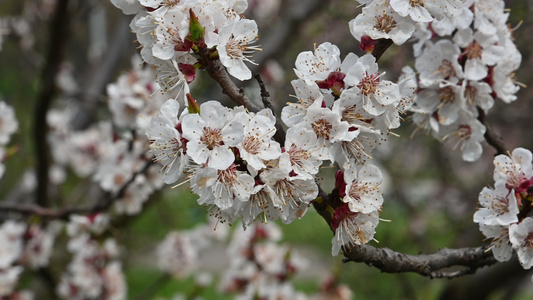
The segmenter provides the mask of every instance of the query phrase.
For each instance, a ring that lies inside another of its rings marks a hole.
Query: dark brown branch
[[[110,193],[106,193],[106,196],[104,197],[91,208],[90,213],[92,214],[100,212],[105,211],[110,208],[113,203],[118,199],[124,196],[127,189],[135,180],[137,176],[141,174],[145,174],[150,166],[154,163],[152,160],[147,160],[145,164],[142,169],[133,174],[131,178],[127,181],[115,195],[113,195]]]
[[[62,219],[67,220],[71,214],[93,214],[103,212],[109,209],[114,202],[122,197],[126,191],[127,188],[134,182],[136,177],[141,174],[144,174],[153,163],[153,161],[148,160],[142,169],[133,174],[132,178],[123,185],[116,194],[106,193],[104,197],[94,205],[89,207],[70,207],[59,209],[51,209],[37,205],[21,205],[0,203],[0,212],[12,212],[27,215],[37,215],[45,218],[54,219]]]
[[[242,88],[238,88],[232,80],[232,79],[220,61],[211,57],[211,50],[204,48],[200,48],[198,53],[206,65],[206,69],[211,77],[219,84],[222,89],[223,93],[230,97],[236,104],[241,105],[245,107],[252,112],[256,112],[260,110],[260,108],[251,102],[245,94]]]
[[[0,204],[0,211],[5,212],[12,212],[21,214],[26,215],[37,215],[45,218],[56,219],[67,219],[69,215],[76,214],[82,214],[87,213],[91,210],[87,208],[76,207],[60,209],[59,210],[46,208],[36,205],[28,205],[6,204]]]
[[[452,278],[475,273],[477,269],[494,264],[496,261],[491,251],[488,250],[486,246],[474,248],[470,248],[452,249],[444,248],[432,254],[427,254],[411,255],[399,252],[386,248],[377,248],[367,244],[365,245],[354,245],[344,250],[345,262],[362,262],[379,269],[383,272],[390,273],[402,273],[413,272],[429,278]],[[333,216],[331,210],[342,204],[336,189],[330,194],[325,193],[319,186],[319,194],[317,199],[313,203],[314,207],[330,226],[333,222]],[[457,267],[462,267],[462,269],[457,270]],[[448,268],[454,268],[449,271]]]
[[[486,247],[451,249],[445,248],[431,254],[410,255],[393,251],[387,248],[378,248],[368,245],[357,245],[352,247],[349,251],[345,251],[346,261],[363,262],[370,266],[375,267],[386,273],[396,273],[413,272],[431,278],[438,278],[447,277],[451,278],[474,273],[477,269],[494,264],[496,261],[491,251],[487,251]],[[443,270],[449,268],[459,266],[464,267],[467,269],[455,272],[447,273]]]
[[[274,139],[282,145],[284,144],[286,134],[281,124],[280,118],[277,117],[275,108],[271,100],[270,94],[267,89],[259,73],[256,73],[254,76],[258,83],[259,84],[262,101],[264,107],[270,109],[276,118],[276,124],[275,122],[276,132],[274,136]]]
[[[377,40],[375,45],[374,46],[374,50],[373,48],[372,54],[376,59],[377,62],[384,53],[393,43],[391,39],[380,39],[378,40]]]
[[[34,128],[35,150],[37,165],[37,176],[36,203],[41,206],[48,206],[48,188],[49,154],[49,148],[47,144],[47,133],[48,129],[46,121],[46,116],[53,98],[56,93],[55,80],[65,49],[67,36],[66,31],[68,27],[68,0],[59,0],[56,4],[54,16],[50,28],[50,35],[47,53],[46,63],[41,76],[41,89],[34,114]]]
[[[486,127],[486,131],[484,136],[488,144],[492,146],[497,152],[497,154],[495,155],[506,154],[506,150],[501,137],[497,134],[487,120],[485,112],[480,108],[478,106],[478,120]]]

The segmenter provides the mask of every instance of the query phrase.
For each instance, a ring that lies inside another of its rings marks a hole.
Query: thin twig
[[[259,84],[261,96],[264,107],[270,109],[276,118],[276,124],[275,122],[276,132],[273,138],[282,145],[284,144],[286,134],[281,124],[280,118],[276,115],[276,111],[274,106],[271,100],[270,94],[267,89],[259,73],[256,73],[254,76],[258,83]]]
[[[478,106],[478,120],[486,127],[486,131],[484,136],[488,144],[492,146],[497,152],[497,154],[495,155],[506,154],[506,150],[503,142],[501,137],[497,134],[487,120],[485,112],[480,108]]]
[[[153,160],[148,160],[145,164],[142,169],[134,173],[130,179],[123,185],[117,193],[113,194],[108,192],[95,205],[88,207],[68,207],[60,209],[51,209],[37,205],[20,205],[9,203],[10,204],[0,203],[0,212],[11,212],[26,215],[37,215],[45,218],[54,219],[62,219],[67,220],[71,214],[93,214],[102,212],[108,210],[114,202],[122,197],[129,186],[134,182],[136,177],[141,174],[144,174],[153,163]]]

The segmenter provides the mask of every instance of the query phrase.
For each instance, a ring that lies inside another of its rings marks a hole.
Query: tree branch
[[[453,278],[475,273],[477,269],[497,263],[494,256],[487,246],[472,248],[468,248],[454,249],[444,248],[432,254],[427,254],[411,255],[395,251],[388,248],[377,248],[366,244],[364,245],[352,245],[344,250],[344,254],[346,258],[343,262],[362,262],[379,269],[383,272],[390,273],[402,273],[413,272],[429,278]],[[313,202],[313,206],[317,211],[325,220],[330,227],[333,222],[333,217],[328,207],[335,208],[341,205],[337,189],[334,189],[331,194],[327,194],[319,187],[319,198]],[[464,267],[460,270],[445,270],[453,267]]]
[[[506,150],[501,137],[494,131],[492,127],[487,120],[485,112],[480,108],[478,106],[478,120],[486,127],[486,131],[484,136],[488,144],[492,146],[497,152],[497,154],[495,155],[506,154]]]
[[[46,117],[53,98],[56,92],[55,85],[55,79],[65,50],[68,24],[68,0],[60,0],[56,3],[55,12],[50,29],[50,35],[46,63],[41,76],[41,89],[34,114],[35,121],[34,126],[35,152],[37,164],[37,178],[36,203],[41,206],[48,206],[48,188],[49,151],[47,143],[47,133],[48,129],[46,121]]]
[[[21,205],[0,203],[0,211],[17,213],[25,215],[37,215],[45,218],[54,219],[61,219],[68,220],[69,216],[75,214],[93,214],[102,212],[108,210],[115,201],[123,196],[127,188],[134,182],[136,177],[141,174],[144,174],[154,162],[152,160],[148,160],[141,170],[138,171],[133,174],[132,178],[125,183],[115,195],[108,192],[95,205],[88,207],[70,207],[59,209],[51,209],[38,205]]]
[[[276,132],[274,136],[274,139],[282,145],[284,144],[286,134],[281,124],[280,119],[276,116],[276,111],[271,100],[270,94],[267,89],[259,73],[256,73],[254,76],[258,83],[259,84],[262,101],[264,107],[270,109],[276,118],[276,124],[275,122]]]
[[[378,248],[368,245],[356,245],[343,253],[347,258],[345,261],[363,262],[370,266],[374,266],[383,272],[390,273],[396,273],[413,272],[431,278],[452,278],[474,273],[477,269],[494,264],[496,261],[492,253],[485,247],[453,249],[444,248],[432,254],[409,255],[391,250],[387,248]],[[463,270],[449,273],[441,270],[448,268],[457,266],[467,267]]]
[[[245,107],[252,112],[256,112],[260,110],[260,108],[250,101],[242,89],[237,87],[227,72],[225,68],[220,61],[221,60],[211,58],[211,50],[206,48],[200,48],[198,53],[206,65],[206,69],[211,77],[221,86],[223,93],[230,97],[234,102]]]
[[[393,43],[391,39],[381,39],[377,40],[374,46],[374,48],[372,52],[372,55],[376,58],[376,62],[378,61],[385,52]]]

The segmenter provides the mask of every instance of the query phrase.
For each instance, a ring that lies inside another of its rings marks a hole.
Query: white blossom
[[[281,154],[281,148],[278,142],[277,142],[272,139],[276,131],[275,125],[276,119],[270,109],[264,109],[256,114],[251,114],[247,112],[238,113],[235,117],[244,127],[244,133],[242,138],[242,142],[237,145],[241,158],[248,163],[247,165],[257,171],[266,168],[264,161],[272,160],[278,158]]]
[[[335,235],[332,240],[332,255],[336,257],[341,249],[344,250],[350,249],[350,245],[362,245],[367,243],[372,240],[375,233],[375,229],[379,222],[378,212],[374,211],[368,214],[352,212],[347,209],[344,207],[337,210],[335,214],[336,219],[338,219],[335,230]]]
[[[524,269],[530,269],[533,265],[533,218],[528,217],[517,224],[512,224],[509,228],[509,238],[512,245],[518,254],[518,258],[520,263]]]
[[[308,51],[302,52],[298,55],[295,63],[296,67],[294,70],[296,74],[299,78],[304,80],[309,84],[310,84],[317,80],[325,80],[331,72],[335,71],[341,66],[340,51],[337,46],[327,42],[325,42],[317,47],[314,52]]]
[[[475,212],[474,216],[474,222],[489,225],[501,225],[503,226],[518,222],[517,214],[519,213],[518,203],[513,190],[509,191],[503,182],[496,182],[495,188],[493,189],[486,187],[482,190],[479,196],[479,201],[482,207]]]
[[[509,226],[495,225],[488,225],[480,223],[480,229],[483,234],[488,238],[492,238],[493,239],[491,243],[490,248],[496,260],[501,262],[510,260],[512,256],[513,252],[512,246],[509,239]]]
[[[221,63],[226,66],[229,74],[240,80],[245,80],[250,79],[252,75],[251,72],[244,62],[255,63],[250,58],[251,54],[257,50],[262,50],[257,46],[253,45],[257,40],[257,25],[254,20],[240,19],[231,22],[219,29],[218,42],[217,48],[219,53]]]
[[[163,171],[163,181],[168,184],[176,182],[180,177],[183,172],[184,168],[188,161],[188,157],[184,153],[184,145],[182,141],[180,132],[175,128],[178,124],[178,115],[180,107],[179,103],[175,100],[169,99],[161,107],[161,111],[160,115],[153,118],[150,123],[150,127],[147,129],[146,134],[150,142],[150,149],[155,155],[154,160],[160,163],[163,167],[161,171]]]
[[[200,164],[207,163],[208,166],[219,170],[226,170],[234,161],[235,157],[233,151],[228,147],[236,147],[242,140],[244,130],[242,124],[233,118],[233,112],[216,101],[209,101],[204,103],[200,107],[201,115],[195,114],[191,114],[187,115],[182,118],[182,136],[188,140],[187,147],[187,153],[195,163]]]
[[[409,39],[415,30],[414,22],[410,19],[401,16],[393,10],[388,1],[373,1],[368,6],[364,7],[361,14],[349,22],[350,32],[360,42],[363,35],[369,35],[373,40],[384,39],[391,39],[395,44],[400,45]]]
[[[380,209],[383,202],[383,198],[379,188],[382,182],[383,178],[382,174],[378,167],[370,164],[366,164],[358,169],[354,165],[349,169],[345,169],[344,174],[344,178],[346,185],[345,192],[345,196],[342,200],[349,205],[350,211],[355,212],[359,212],[367,214]]]

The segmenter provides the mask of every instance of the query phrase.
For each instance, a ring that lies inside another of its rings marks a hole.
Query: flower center
[[[441,88],[438,93],[438,96],[442,104],[449,103],[454,103],[455,101],[455,93],[452,87],[448,86],[448,87]]]
[[[481,46],[478,42],[474,40],[474,41],[467,46],[463,53],[469,59],[481,58],[482,54],[482,50],[483,50]]]
[[[386,14],[383,15],[375,17],[375,21],[374,28],[382,32],[388,33],[393,29],[395,28],[397,24],[394,20],[393,17]]]
[[[161,151],[154,156],[154,162],[163,162],[169,159],[172,159],[179,155],[179,151],[182,147],[182,145],[178,139],[174,138],[173,139],[162,141],[158,140],[150,139],[150,143],[149,148],[153,151]]]
[[[293,144],[289,149],[287,152],[289,155],[291,165],[296,165],[302,167],[305,161],[310,158],[310,154],[305,150],[300,148]]]
[[[125,177],[121,174],[116,174],[113,179],[114,184],[117,186],[122,186],[125,182],[126,181]]]
[[[163,3],[163,5],[168,7],[172,7],[176,5],[181,1],[179,0],[164,0]]]
[[[237,179],[237,175],[235,167],[231,167],[225,170],[218,170],[218,179],[222,184],[231,186],[235,183]]]
[[[226,50],[229,57],[236,59],[241,58],[243,57],[243,53],[246,48],[246,46],[241,45],[236,39],[232,38],[231,37],[226,45]]]
[[[523,243],[523,247],[526,247],[531,249],[532,247],[533,249],[533,232],[530,232],[525,239]]]
[[[245,136],[243,140],[242,145],[245,150],[249,153],[255,155],[259,153],[260,148],[262,141],[258,138],[254,136]]]
[[[274,186],[274,191],[282,201],[285,206],[289,206],[292,208],[298,207],[301,201],[298,195],[296,186],[293,182],[286,179],[284,179],[276,182]]]
[[[499,197],[493,201],[492,200],[491,207],[492,209],[498,213],[498,215],[502,215],[509,212],[509,201],[507,198],[503,197]]]
[[[369,75],[367,74],[361,81],[357,86],[364,95],[373,95],[376,91],[380,81],[379,79],[379,75],[377,74],[373,74]]]
[[[343,220],[342,225],[353,243],[365,244],[367,243],[366,236],[360,225],[357,222],[357,215],[353,216],[348,217]]]
[[[200,139],[207,147],[209,150],[213,150],[216,146],[218,146],[222,144],[222,136],[219,129],[216,129],[204,127],[202,136]]]
[[[350,188],[348,195],[352,198],[358,201],[360,201],[363,195],[372,193],[374,190],[378,190],[378,188],[373,186],[369,183],[365,183],[361,184],[357,182],[354,182]]]
[[[259,46],[252,45],[248,42],[254,43],[257,39],[249,41],[242,39],[238,40],[232,36],[228,41],[225,47],[228,56],[233,59],[242,59],[254,64],[255,64],[249,57],[256,51],[262,51],[259,44]]]
[[[320,119],[313,123],[312,122],[312,127],[318,138],[323,138],[327,140],[329,140],[330,136],[330,132],[333,127],[331,123],[328,120],[324,119]]]
[[[449,60],[444,59],[443,61],[442,59],[442,63],[439,67],[438,70],[442,75],[445,78],[449,78],[456,75],[455,71],[452,64]]]
[[[342,141],[341,145],[344,153],[350,158],[351,158],[358,162],[362,163],[367,160],[365,158],[373,159],[367,152],[371,152],[372,142],[367,137],[366,141],[369,145],[368,149],[366,148],[361,139],[365,139],[366,137],[360,135],[351,141]]]
[[[472,130],[470,126],[468,125],[463,125],[465,124],[461,125],[460,125],[456,133],[459,138],[462,139],[468,139],[472,133]]]
[[[415,7],[415,6],[424,7],[425,5],[425,0],[411,0],[409,1],[410,5],[410,6]]]

